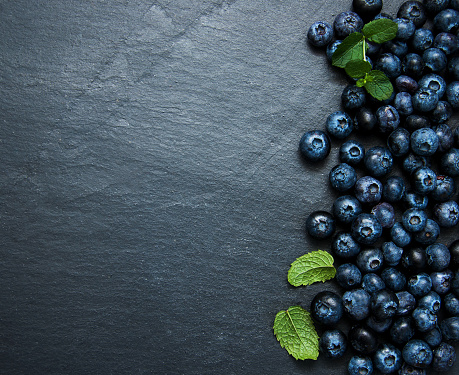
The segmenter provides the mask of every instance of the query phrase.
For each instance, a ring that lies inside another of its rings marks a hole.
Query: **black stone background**
[[[0,0],[0,220],[1,261],[0,266],[0,372],[6,374],[325,374],[346,374],[345,360],[295,361],[277,342],[271,329],[276,312],[298,303],[307,308],[313,296],[320,290],[336,288],[332,282],[301,288],[290,287],[285,277],[291,262],[308,251],[329,248],[329,241],[314,241],[304,234],[304,219],[314,209],[330,209],[334,196],[327,184],[328,171],[337,161],[336,149],[325,162],[311,166],[301,162],[297,150],[299,138],[307,129],[322,128],[327,115],[340,107],[339,97],[346,81],[343,74],[329,67],[323,54],[311,49],[304,40],[308,26],[318,19],[331,21],[338,12],[350,9],[351,1],[197,0],[87,0]],[[401,1],[386,1],[384,11],[394,14]]]

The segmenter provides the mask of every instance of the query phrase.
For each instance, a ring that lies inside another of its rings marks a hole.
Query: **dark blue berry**
[[[342,163],[332,168],[329,174],[329,180],[332,187],[336,190],[340,192],[344,192],[349,190],[354,186],[357,179],[357,173],[353,167],[346,163]]]
[[[436,185],[436,176],[435,172],[431,169],[427,167],[422,167],[415,170],[412,175],[412,185],[415,192],[422,195],[426,195],[430,193],[435,189]]]
[[[343,295],[343,304],[344,310],[352,320],[362,320],[369,316],[370,308],[370,295],[363,289],[352,289],[354,290],[346,291]]]
[[[459,107],[459,81],[454,81],[450,83],[449,83],[446,88],[446,98],[449,103],[454,109],[458,109]]]
[[[344,354],[347,348],[347,339],[345,334],[341,330],[337,329],[330,330],[325,330],[319,340],[319,349],[321,353],[330,358],[341,358]]]
[[[442,123],[437,125],[432,128],[437,135],[439,141],[439,145],[437,151],[438,152],[445,152],[449,150],[453,146],[454,140],[453,133],[450,127],[446,123]],[[445,111],[451,111],[452,114],[452,109],[448,102],[443,101],[439,101],[439,106],[440,105],[450,108]],[[436,110],[436,109],[432,112],[432,116]],[[444,120],[445,121],[448,119]]]
[[[387,139],[387,145],[389,150],[393,156],[397,157],[401,157],[407,154],[410,150],[410,135],[409,131],[404,128],[400,127],[391,132]]]
[[[451,149],[445,152],[442,156],[440,160],[440,169],[446,174],[452,177],[458,177],[459,175],[459,149],[457,148],[451,148]]]
[[[339,285],[346,290],[355,288],[360,284],[362,279],[362,275],[358,267],[350,263],[346,263],[339,266],[336,271],[336,279]]]
[[[383,228],[377,219],[374,215],[365,213],[361,213],[353,222],[351,225],[351,233],[354,239],[358,242],[365,245],[370,245],[374,243],[381,237]]]
[[[383,186],[383,190],[382,195],[383,199],[388,202],[393,203],[397,202],[401,200],[405,193],[406,188],[405,187],[405,183],[402,177],[398,176],[389,176]]]
[[[401,59],[408,53],[409,49],[407,42],[402,40],[390,40],[392,41],[388,41],[383,44],[384,52],[390,53],[400,58]]]
[[[344,195],[339,197],[335,200],[333,204],[332,211],[333,215],[338,222],[345,224],[350,224],[362,211],[361,204],[358,199],[351,195]]]
[[[410,131],[414,131],[421,128],[428,127],[432,124],[431,123],[429,119],[425,116],[417,114],[412,114],[405,119],[405,125],[404,123],[405,128],[409,130]]]
[[[416,208],[409,208],[405,210],[402,216],[402,223],[405,228],[408,232],[416,232],[420,231],[425,228],[428,219],[427,214],[424,210]]]
[[[336,36],[340,39],[343,39],[349,35],[354,32],[360,32],[364,24],[362,19],[356,12],[346,11],[348,12],[343,12],[337,15],[334,20],[334,24],[333,24]]]
[[[386,286],[385,286],[384,282],[379,275],[370,272],[365,274],[362,279],[362,283],[361,284],[363,289],[367,291],[369,294],[373,294],[375,292],[379,290],[385,289]]]
[[[419,299],[418,303],[418,307],[427,308],[428,310],[434,314],[436,314],[440,311],[441,305],[441,298],[440,296],[437,292],[433,291],[428,292],[426,295]]]
[[[356,181],[354,193],[359,202],[366,204],[374,204],[378,203],[381,199],[382,193],[382,186],[381,182],[373,177],[369,176],[363,176]]]
[[[414,35],[413,33],[412,44],[413,48],[418,52],[423,52],[432,46],[434,41],[434,36],[431,30],[424,28],[418,28],[420,29],[415,30]]]
[[[403,197],[403,202],[407,208],[415,208],[424,209],[427,207],[428,203],[428,198],[426,195],[422,195],[416,192],[412,191],[406,191]]]
[[[405,18],[395,18],[393,21],[397,24],[397,28],[396,39],[403,41],[407,41],[413,36],[416,29],[416,27],[413,22],[409,19]]]
[[[395,243],[397,246],[404,247],[408,245],[411,241],[411,234],[407,231],[406,230],[401,222],[396,222],[392,227],[390,230],[390,235],[391,241]]]
[[[337,256],[341,258],[350,258],[356,256],[360,251],[360,246],[353,238],[350,233],[344,232],[338,232],[333,238],[331,246],[333,253]]]
[[[438,124],[448,121],[449,119],[452,115],[453,111],[452,106],[448,103],[450,102],[440,100],[437,104],[436,108],[431,112],[429,117],[433,123]],[[439,151],[444,151],[439,146]],[[441,135],[435,130],[437,129],[433,129],[436,131],[437,135]],[[440,124],[443,125],[448,126],[445,124]],[[448,147],[451,147],[452,143],[451,145]],[[452,137],[452,132],[451,135]]]
[[[424,341],[419,339],[415,339],[409,341],[404,347],[402,351],[403,360],[408,364],[415,367],[420,368],[425,368],[431,364],[433,357],[433,353],[431,349],[428,344]]]
[[[374,17],[381,11],[383,4],[382,0],[353,0],[353,7],[354,11],[358,13],[361,17],[367,20],[372,18]]]
[[[456,185],[454,179],[451,177],[443,175],[437,175],[437,180],[435,189],[431,192],[431,196],[434,201],[439,202],[444,202],[449,200],[453,197],[456,192]]]
[[[388,289],[384,289],[374,292],[371,296],[371,301],[370,306],[371,312],[376,318],[380,319],[384,319],[392,317],[396,315],[398,307],[398,299],[395,293]]]
[[[398,91],[402,92],[406,92],[412,94],[417,91],[418,87],[418,82],[413,78],[407,75],[399,75],[395,80],[395,86]]]
[[[448,293],[444,298],[444,305],[446,313],[451,316],[459,316],[459,297],[457,296],[453,293]]]
[[[394,373],[401,368],[402,364],[402,356],[400,350],[391,344],[385,343],[379,347],[374,355],[373,360],[374,367],[384,374]]]
[[[326,55],[329,62],[332,62],[332,58],[334,53],[338,47],[343,41],[341,40],[335,40],[327,45],[326,50]]]
[[[459,12],[453,9],[445,9],[441,11],[434,17],[433,22],[434,26],[438,31],[443,32],[455,33],[459,26]]]
[[[451,345],[447,343],[443,342],[433,351],[433,356],[432,367],[434,371],[439,371],[443,372],[447,371],[452,368],[456,360],[455,348]]]
[[[399,126],[400,122],[400,116],[397,110],[393,106],[389,105],[385,105],[380,107],[376,110],[376,116],[378,128],[380,132],[385,133],[389,133],[395,130]]]
[[[409,278],[407,284],[407,291],[417,298],[424,296],[429,293],[432,287],[432,281],[430,277],[427,273],[421,273],[414,275]]]
[[[420,87],[413,95],[412,98],[412,102],[414,110],[421,112],[429,112],[433,110],[436,106],[439,100],[438,94],[434,90]]]
[[[432,280],[432,290],[441,295],[443,295],[447,294],[450,290],[452,282],[453,276],[453,274],[451,270],[443,270],[445,271],[440,271],[431,273],[430,276]]]
[[[393,158],[391,153],[388,148],[380,146],[374,146],[369,149],[365,154],[364,159],[364,164],[367,170],[371,175],[375,177],[379,177],[383,176],[387,174],[392,170],[393,162]]]
[[[397,292],[401,291],[405,288],[406,282],[406,278],[403,274],[403,273],[393,267],[386,267],[381,273],[381,277],[383,280],[387,288],[395,292]]]
[[[458,224],[459,220],[459,205],[453,200],[448,201],[436,204],[433,208],[433,217],[436,222],[440,225],[440,227],[450,228]]]
[[[367,375],[371,375],[373,372],[373,365],[372,361],[369,357],[361,356],[353,356],[350,360],[348,364],[348,371],[349,375],[360,375],[364,374]]]
[[[382,251],[378,248],[369,248],[361,251],[357,256],[356,260],[356,264],[363,274],[364,273],[375,272],[379,270],[383,265],[383,255]]]
[[[398,301],[398,306],[397,310],[396,315],[400,316],[404,316],[410,314],[413,309],[414,311],[414,309],[416,305],[416,300],[414,296],[410,293],[407,291],[401,291],[396,293],[396,294]]]
[[[342,301],[341,297],[337,294],[333,292],[329,291],[323,291],[316,294],[311,303],[310,311],[313,318],[320,323],[328,325],[333,325],[339,322],[343,314],[343,308]]]
[[[411,20],[414,24],[416,28],[420,27],[427,21],[427,16],[424,5],[418,1],[405,1],[400,7],[396,16],[399,17]]]
[[[459,317],[449,317],[451,318],[444,319],[440,324],[441,331],[443,336],[444,340],[459,341]]]
[[[402,367],[399,369],[398,374],[399,375],[426,375],[426,370],[424,369],[416,368],[406,363],[403,363]]]
[[[456,56],[449,59],[447,67],[448,73],[453,77],[451,78],[455,81],[459,80],[459,57],[457,56]]]
[[[415,154],[423,156],[429,156],[433,155],[436,151],[439,145],[439,141],[438,137],[436,133],[433,129],[429,128],[423,128],[417,130],[412,133],[410,141],[411,149]]]
[[[405,55],[402,61],[402,71],[404,74],[413,78],[417,78],[421,77],[425,67],[425,63],[420,55],[415,53],[409,53]]]
[[[312,24],[308,30],[307,37],[309,43],[316,47],[323,47],[327,45],[332,41],[334,34],[332,26],[328,22],[322,21],[317,21]]]
[[[355,140],[350,140],[345,142],[340,146],[339,153],[339,158],[341,162],[346,163],[353,166],[360,164],[363,159],[365,152],[363,145],[359,142]]]
[[[366,91],[363,87],[359,87],[352,84],[345,87],[341,96],[341,100],[344,110],[355,110],[364,106],[366,102]]]
[[[442,10],[447,8],[449,4],[450,0],[424,0],[423,3],[427,12],[430,14],[436,14]]]
[[[398,93],[397,93],[394,99],[394,106],[398,113],[403,116],[407,116],[413,113],[414,109],[413,110],[412,99],[410,93],[406,92],[400,92]]]
[[[373,207],[371,211],[371,214],[375,215],[377,219],[383,228],[391,228],[395,222],[395,211],[392,205],[386,202],[382,202]]]
[[[378,345],[377,335],[370,329],[362,325],[358,324],[350,329],[348,336],[349,342],[353,349],[359,353],[367,355],[373,353],[376,349]]]
[[[416,242],[420,244],[425,246],[433,244],[436,241],[440,234],[440,228],[438,224],[433,220],[431,219],[427,219],[427,222],[425,227],[421,231],[414,233],[414,238]]]
[[[387,78],[394,79],[402,73],[402,65],[401,61],[399,57],[393,54],[389,53],[384,53],[379,56],[380,57],[376,60],[374,68],[381,71],[386,74]]]
[[[422,307],[418,307],[412,312],[412,317],[415,323],[416,327],[419,332],[425,332],[429,331],[435,327],[437,323],[437,315],[431,312],[428,308]]]
[[[330,151],[330,140],[328,136],[325,132],[318,130],[312,130],[306,132],[301,138],[299,146],[299,149],[303,157],[310,161],[319,161],[325,159],[328,155]]]
[[[424,270],[427,264],[427,258],[425,253],[425,249],[418,247],[412,247],[405,250],[403,254],[401,263],[405,270],[409,273],[418,273]]]
[[[435,72],[440,72],[446,68],[447,64],[447,57],[445,53],[441,49],[433,47],[431,47],[423,52],[422,57],[426,68],[430,69],[430,71]]]
[[[436,347],[441,344],[442,339],[442,335],[440,330],[439,327],[436,327],[431,330],[426,332],[422,335],[422,339],[432,348]]]
[[[443,51],[446,55],[448,55],[452,54],[457,51],[458,47],[458,41],[456,35],[449,33],[442,32],[437,34],[434,40],[434,47],[439,49]]]
[[[400,317],[395,320],[389,332],[392,342],[399,345],[406,343],[413,337],[415,333],[415,329],[414,324],[411,317],[406,316]]]
[[[423,76],[418,82],[419,88],[431,89],[437,93],[439,99],[442,98],[445,93],[447,85],[446,82],[443,77],[439,75],[434,73],[430,73]]]
[[[334,233],[335,229],[335,221],[330,213],[323,211],[313,211],[308,217],[306,221],[306,229],[309,234],[313,237],[320,239],[328,238]]]
[[[334,137],[338,139],[343,139],[350,135],[353,129],[353,122],[350,116],[346,112],[340,111],[336,111],[328,116],[326,122],[326,129],[329,134]]]
[[[397,266],[401,260],[403,252],[403,248],[399,247],[395,243],[391,242],[385,242],[381,245],[381,249],[383,253],[384,260],[384,264],[389,265],[387,266],[393,267]]]
[[[377,118],[375,114],[371,109],[366,107],[361,107],[356,113],[354,117],[354,128],[359,132],[364,133],[368,133],[375,129],[377,125]]]

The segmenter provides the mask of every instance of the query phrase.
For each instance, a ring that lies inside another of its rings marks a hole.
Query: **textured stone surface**
[[[313,241],[304,234],[304,218],[314,209],[331,207],[332,197],[325,178],[336,161],[336,151],[324,162],[313,166],[302,163],[297,154],[298,140],[306,130],[322,127],[327,115],[339,108],[339,97],[346,79],[328,66],[323,53],[311,50],[305,41],[307,27],[317,19],[332,21],[335,14],[350,7],[350,1],[250,0],[225,1],[55,0],[0,0],[0,254],[0,354],[1,372],[12,374],[281,374],[345,374],[344,361],[294,361],[276,341],[271,328],[277,312],[297,303],[307,308],[315,292],[334,285],[323,284],[297,289],[287,286],[287,271],[291,262],[309,250],[328,247],[328,242]],[[399,0],[384,8],[392,14]]]

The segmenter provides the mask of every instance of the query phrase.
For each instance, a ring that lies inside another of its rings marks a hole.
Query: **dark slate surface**
[[[1,214],[0,372],[8,374],[312,374],[345,374],[344,361],[297,362],[278,346],[271,330],[275,313],[295,303],[307,307],[316,291],[335,288],[331,283],[295,289],[286,283],[287,268],[296,257],[329,243],[313,241],[304,234],[304,218],[314,209],[329,208],[333,198],[326,182],[327,170],[336,163],[336,152],[320,165],[304,165],[297,155],[297,143],[305,130],[321,127],[327,114],[339,108],[339,96],[345,81],[342,75],[328,68],[323,54],[311,50],[305,42],[306,28],[317,19],[332,21],[335,14],[350,7],[350,1],[219,1],[201,0],[152,1],[2,0],[0,4],[0,150]],[[391,13],[403,1],[392,1],[384,10]]]

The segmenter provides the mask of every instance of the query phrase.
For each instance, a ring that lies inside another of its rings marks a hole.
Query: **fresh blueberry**
[[[397,25],[396,39],[403,41],[407,41],[413,36],[416,29],[416,26],[415,26],[413,21],[409,19],[405,18],[396,18],[393,20]]]
[[[308,40],[313,46],[318,47],[323,47],[329,44],[332,40],[334,36],[333,28],[328,22],[322,21],[317,21],[312,24],[309,29],[307,35]]]
[[[449,4],[450,0],[424,0],[423,3],[427,12],[430,14],[434,14],[434,15],[438,13],[442,10],[447,8]]]
[[[351,233],[354,239],[358,242],[365,245],[369,245],[373,244],[381,237],[383,228],[377,219],[374,215],[365,213],[361,213],[353,222],[351,225]]]
[[[396,315],[398,307],[398,299],[395,293],[388,289],[383,289],[375,292],[371,295],[371,299],[370,306],[371,312],[376,318],[380,319],[384,319],[393,317]]]
[[[350,140],[345,142],[340,146],[339,153],[339,158],[341,162],[346,163],[353,166],[359,165],[363,159],[365,152],[363,145],[359,142],[355,140]]]
[[[444,340],[459,341],[459,317],[449,317],[451,318],[444,319],[440,324],[441,331],[443,336]]]
[[[356,113],[354,117],[354,128],[359,132],[364,133],[368,133],[372,131],[377,125],[377,118],[375,114],[371,109],[366,107],[361,107]]]
[[[340,223],[346,224],[350,224],[362,211],[361,204],[358,199],[351,195],[344,195],[339,197],[334,201],[332,209],[333,215]]]
[[[437,180],[435,189],[431,192],[431,196],[434,201],[439,202],[444,202],[449,200],[453,197],[456,192],[456,186],[455,181],[452,177],[444,175],[437,175]]]
[[[350,233],[339,231],[333,238],[331,246],[333,253],[337,256],[341,258],[350,258],[356,256],[360,251],[360,246],[353,238]]]
[[[403,18],[411,20],[414,24],[416,28],[420,27],[426,22],[427,18],[426,10],[424,6],[421,2],[417,1],[405,1],[400,7],[397,14],[397,17]]]
[[[440,232],[440,228],[438,224],[433,220],[428,218],[426,224],[426,226],[421,231],[414,233],[414,238],[417,243],[427,246],[432,244],[436,241],[439,236]]]
[[[414,324],[411,317],[406,316],[400,317],[395,320],[389,332],[392,342],[398,345],[407,343],[410,339],[414,336],[415,332]]]
[[[306,229],[309,234],[310,235],[315,238],[322,239],[330,237],[334,233],[335,229],[335,221],[330,213],[323,211],[313,211],[308,217],[306,221]]]
[[[451,149],[444,153],[441,158],[440,161],[440,169],[446,174],[452,177],[458,177],[459,175],[459,149],[457,148],[451,148]]]
[[[336,190],[340,192],[344,192],[350,190],[354,186],[357,179],[357,173],[353,167],[346,163],[341,163],[332,168],[329,174],[329,180],[332,187]]]
[[[333,325],[339,322],[343,314],[343,310],[342,301],[341,297],[337,294],[333,292],[329,291],[323,291],[316,294],[311,303],[310,311],[313,318],[320,323],[327,325]]]
[[[407,284],[407,291],[417,298],[424,296],[429,293],[432,287],[432,281],[430,277],[427,273],[421,273],[414,275],[409,278]]]
[[[438,99],[442,98],[445,93],[447,87],[446,82],[443,77],[439,75],[434,73],[430,73],[423,76],[418,82],[419,88],[430,89],[434,91],[438,94]]]
[[[380,13],[374,17],[374,20],[381,19],[388,19],[393,20],[393,18],[390,14],[382,12]]]
[[[414,296],[410,293],[407,291],[401,291],[396,293],[396,294],[398,301],[398,306],[397,310],[396,315],[400,316],[404,316],[410,314],[413,309],[414,311],[414,309],[416,305],[416,300]]]
[[[446,68],[448,60],[446,55],[440,48],[430,47],[423,52],[422,57],[426,68],[430,69],[430,71],[435,72],[440,72]]]
[[[414,110],[421,112],[429,112],[433,110],[436,106],[439,100],[438,94],[434,90],[420,87],[413,95],[412,98],[412,102]]]
[[[385,105],[380,107],[376,110],[376,116],[378,128],[380,132],[385,133],[389,133],[395,130],[399,126],[400,122],[400,116],[397,110],[393,106],[389,105]]]
[[[411,135],[410,141],[411,149],[415,154],[423,156],[429,156],[433,155],[436,151],[439,145],[439,141],[438,137],[436,133],[433,129],[429,128],[422,128],[424,129],[419,129],[413,132]]]
[[[433,353],[431,349],[428,344],[424,341],[419,339],[415,339],[409,341],[404,347],[402,351],[402,355],[405,362],[410,365],[419,368],[425,368],[429,366],[432,361],[433,357]]]
[[[434,40],[434,47],[439,49],[443,51],[446,55],[450,55],[457,51],[458,47],[458,41],[456,35],[449,33],[442,32],[437,34]]]
[[[448,201],[436,204],[433,208],[433,218],[441,227],[450,228],[458,224],[459,220],[459,205],[453,200]]]
[[[451,258],[451,262],[457,267],[459,264],[459,239],[458,239],[454,241],[448,247],[450,252]],[[459,279],[457,280],[458,282],[459,280]]]
[[[383,44],[384,52],[386,52],[394,55],[400,58],[401,59],[408,53],[409,49],[407,42],[402,40],[398,40],[394,39],[395,40],[388,41]]]
[[[299,149],[301,153],[307,160],[315,162],[325,159],[328,155],[330,151],[330,140],[328,136],[325,132],[318,130],[312,130],[306,132],[301,138],[299,146]]]
[[[378,341],[375,332],[368,328],[359,324],[350,329],[348,336],[349,342],[353,349],[358,353],[367,355],[375,352],[378,345]]]
[[[431,273],[432,285],[432,290],[441,295],[443,295],[447,294],[450,290],[452,282],[453,276],[453,274],[451,270],[443,270],[445,271],[440,271]]]
[[[354,32],[360,32],[364,25],[362,18],[356,13],[351,11],[347,11],[338,14],[335,18],[333,26],[334,26],[335,33],[338,39],[343,39],[349,35]]]
[[[391,344],[385,343],[380,346],[377,350],[374,355],[373,361],[374,367],[384,374],[387,374],[395,372],[401,368],[402,364],[402,356],[400,350]]]
[[[377,219],[383,228],[391,228],[395,222],[395,212],[394,207],[390,204],[386,202],[382,202],[373,207],[371,211],[371,214],[375,215]]]
[[[355,110],[360,108],[364,106],[366,102],[366,91],[363,87],[359,87],[355,85],[351,84],[345,87],[341,96],[341,100],[344,110]]]
[[[368,172],[374,177],[379,177],[383,176],[387,174],[392,170],[393,162],[393,158],[391,153],[388,148],[380,146],[374,146],[369,149],[365,154],[364,159],[364,164]]]
[[[418,307],[425,308],[427,308],[431,313],[436,314],[440,311],[441,305],[441,298],[440,296],[437,292],[433,291],[428,292],[426,295],[419,299],[418,303]]]
[[[362,320],[369,316],[370,308],[370,295],[363,289],[352,289],[354,290],[346,291],[343,295],[343,304],[344,310],[352,320]]]
[[[453,293],[448,293],[444,298],[444,305],[446,313],[451,316],[459,316],[459,297],[457,296]]]
[[[426,332],[422,335],[422,339],[432,348],[436,347],[441,344],[442,339],[442,335],[440,330],[439,327],[436,327],[431,330]]]
[[[394,107],[398,112],[399,114],[403,116],[407,116],[413,113],[412,97],[411,97],[410,93],[406,92],[400,92],[398,93],[397,93],[394,99]]]
[[[334,137],[338,139],[343,139],[350,135],[353,129],[353,122],[350,116],[346,112],[340,111],[336,111],[328,116],[326,122],[326,129],[329,134]]]
[[[367,20],[372,18],[374,17],[381,11],[383,4],[382,0],[353,0],[353,7],[354,11],[358,13],[361,17]]]
[[[395,80],[395,86],[398,91],[402,92],[406,92],[412,94],[417,91],[418,87],[418,82],[413,78],[407,75],[399,75]]]
[[[382,192],[382,186],[381,182],[373,177],[369,176],[363,176],[356,181],[355,188],[354,193],[355,191],[355,196],[358,200],[360,202],[364,204],[377,204],[381,200]]]
[[[413,78],[418,78],[422,76],[423,71],[425,67],[425,63],[420,55],[416,53],[409,53],[402,59],[402,71],[404,74]]]
[[[446,98],[447,100],[454,109],[458,109],[459,107],[459,81],[454,81],[450,83],[449,83],[446,88]]]
[[[433,271],[441,271],[446,269],[449,265],[451,258],[449,250],[447,246],[441,243],[435,243],[430,245],[425,249],[427,258],[427,263]]]
[[[403,363],[402,367],[399,369],[398,374],[399,375],[426,375],[426,370],[424,369],[416,368],[412,366],[407,364],[408,363]]]
[[[382,195],[383,199],[390,203],[394,203],[400,201],[404,195],[406,190],[405,183],[402,177],[393,175],[387,178],[383,186],[383,190]]]
[[[375,69],[381,71],[386,74],[387,78],[394,79],[399,76],[402,72],[402,64],[400,58],[393,54],[389,53],[382,53],[378,58],[375,63]]]
[[[395,243],[391,242],[385,242],[381,245],[381,249],[383,253],[384,263],[385,264],[391,267],[395,267],[396,266],[400,263],[402,256],[403,252],[403,248],[399,247]]]
[[[437,104],[436,108],[430,113],[430,119],[431,119],[433,123],[438,124],[443,123],[449,120],[449,119],[452,115],[453,111],[452,106],[448,103],[450,102],[440,100]],[[439,151],[443,151],[441,147],[439,147]],[[436,131],[437,135],[441,135],[435,130],[437,129],[433,129]],[[440,124],[446,126],[448,126],[445,124]],[[451,135],[452,137],[452,132]]]
[[[378,319],[371,315],[365,321],[366,326],[373,330],[375,332],[380,333],[388,331],[392,324],[392,318],[382,319],[383,320]]]
[[[357,256],[356,260],[356,264],[362,273],[377,272],[383,265],[383,255],[382,251],[378,248],[369,248],[361,251]]]
[[[319,349],[321,353],[330,358],[341,358],[344,354],[347,348],[347,339],[345,334],[341,330],[337,329],[330,330],[325,330],[319,340]]]
[[[349,375],[371,375],[373,372],[373,365],[372,360],[368,357],[362,356],[358,356],[354,355],[349,361],[348,366],[348,371]]]
[[[405,270],[409,273],[418,273],[424,270],[427,264],[427,258],[425,253],[425,249],[418,247],[412,247],[405,250],[403,254],[401,263]]]
[[[362,275],[358,267],[351,263],[344,263],[337,268],[336,273],[336,279],[338,283],[342,288],[347,290],[352,289],[360,285],[362,279]]]
[[[373,294],[375,292],[379,290],[385,289],[385,286],[384,282],[379,275],[370,272],[365,274],[362,279],[362,283],[361,284],[363,289],[367,291],[369,294]]]
[[[432,128],[435,132],[439,140],[439,145],[437,151],[440,152],[445,152],[449,150],[453,146],[454,140],[453,133],[450,127],[446,123],[442,123],[437,125]],[[448,102],[443,101],[439,101],[439,104],[442,103],[442,106],[448,107],[452,114],[452,109]],[[433,115],[436,109],[435,109],[432,114]]]
[[[434,17],[433,22],[434,26],[438,31],[443,32],[455,33],[459,26],[459,12],[453,9],[445,9],[441,11]]]
[[[430,193],[435,190],[436,184],[436,176],[435,172],[431,169],[427,167],[422,167],[415,170],[412,175],[412,185],[415,192],[422,195],[426,195]]]
[[[454,143],[454,147],[459,148],[459,126],[457,126],[453,131]]]
[[[402,223],[405,229],[409,232],[418,232],[425,228],[428,219],[427,214],[424,210],[416,208],[409,208],[405,210],[402,216]]]
[[[451,286],[451,290],[455,295],[459,297],[459,270],[458,272],[456,268],[456,273],[454,274]]]
[[[412,132],[416,130],[421,128],[430,127],[431,123],[428,117],[422,115],[416,114],[412,114],[405,119],[405,125],[404,123],[405,128]]]
[[[432,367],[434,371],[439,371],[443,372],[447,371],[452,368],[456,360],[455,348],[451,345],[447,343],[443,342],[433,351],[433,356]]]
[[[415,323],[416,327],[419,332],[425,332],[429,331],[435,327],[437,323],[437,315],[431,312],[428,308],[422,307],[418,307],[412,312],[412,317]]]
[[[455,81],[459,80],[459,56],[455,56],[455,57],[450,58],[448,62],[447,69],[448,72],[451,76],[454,81]]]
[[[433,45],[434,40],[434,36],[431,30],[430,30],[426,28],[419,28],[415,30],[412,40],[412,47],[418,52],[422,52],[429,48]]]
[[[415,208],[424,209],[427,207],[428,203],[428,197],[426,196],[413,191],[406,191],[403,197],[403,201],[404,205],[408,208]]]
[[[341,40],[335,40],[327,45],[326,50],[326,55],[329,62],[332,62],[333,55],[336,50],[338,47],[343,41]]]
[[[381,273],[381,277],[383,280],[387,288],[395,292],[397,292],[401,291],[405,288],[406,282],[406,278],[402,272],[393,267],[386,267]]]
[[[401,222],[396,222],[392,227],[390,230],[390,237],[391,241],[395,243],[397,246],[404,247],[408,245],[411,241],[411,234],[407,231],[406,230]]]

